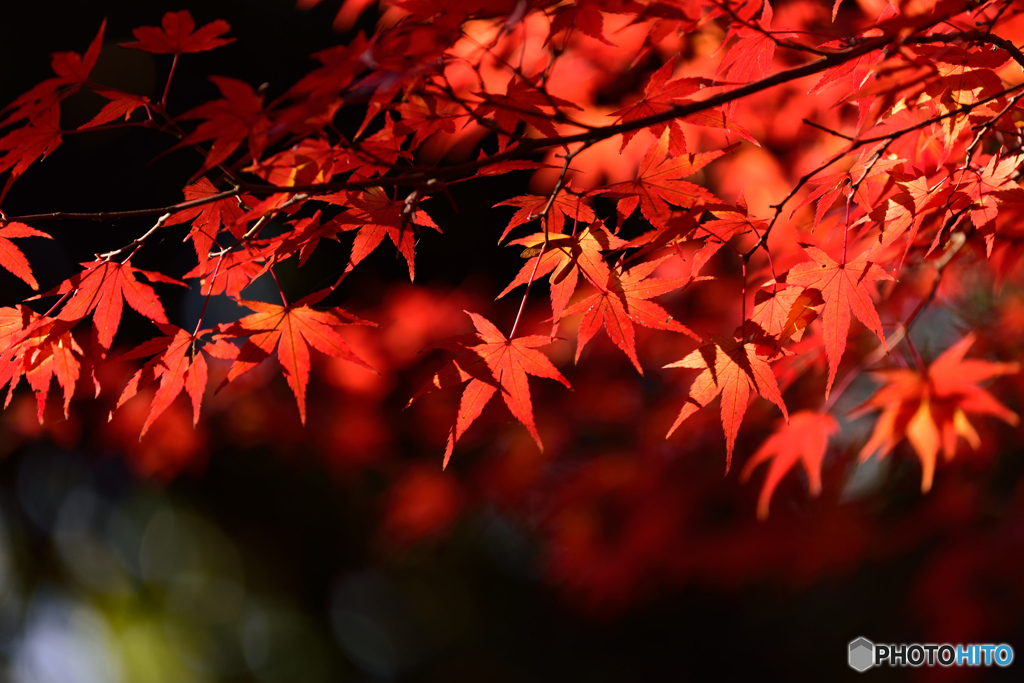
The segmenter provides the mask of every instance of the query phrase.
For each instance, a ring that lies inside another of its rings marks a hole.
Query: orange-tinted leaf
[[[649,277],[659,265],[667,259],[663,259],[642,263],[628,270],[610,272],[603,289],[566,309],[563,316],[584,313],[579,329],[576,356],[577,362],[584,347],[603,326],[611,340],[624,351],[638,371],[644,374],[636,354],[633,324],[637,323],[650,328],[682,332],[700,341],[699,336],[677,321],[660,306],[648,300],[692,283],[692,278],[653,278]]]
[[[876,281],[894,279],[869,260],[871,252],[865,252],[849,263],[838,263],[818,248],[803,244],[806,253],[814,260],[794,266],[789,272],[787,283],[819,291],[825,302],[821,318],[825,349],[829,364],[829,376],[826,388],[826,398],[830,391],[838,369],[838,365],[846,346],[851,319],[851,312],[878,337],[884,346],[885,339],[880,320],[871,298],[869,285]]]
[[[741,478],[745,481],[759,464],[771,460],[758,500],[757,513],[761,520],[768,516],[770,501],[774,492],[784,476],[800,462],[808,477],[808,487],[812,496],[817,496],[821,489],[821,469],[830,436],[838,432],[838,424],[832,416],[826,413],[805,410],[792,414],[788,421],[779,421],[773,434],[767,438],[758,450],[745,465]]]
[[[757,355],[755,344],[741,344],[735,340],[712,335],[712,342],[692,352],[681,360],[663,367],[670,368],[678,367],[700,369],[700,373],[691,386],[687,400],[668,433],[667,438],[689,417],[721,394],[721,418],[727,443],[727,457],[726,472],[728,472],[737,434],[748,405],[751,390],[777,405],[788,421],[788,414],[775,377],[767,362]]]
[[[897,368],[879,371],[875,374],[885,383],[873,396],[855,410],[855,414],[881,410],[871,437],[860,452],[860,460],[865,460],[876,452],[883,458],[904,438],[908,439],[922,465],[922,491],[926,492],[931,489],[938,454],[941,450],[946,460],[951,459],[956,451],[957,438],[962,435],[975,450],[980,444],[980,438],[967,418],[967,414],[991,415],[1015,426],[1019,418],[977,383],[1002,375],[1015,374],[1020,371],[1020,363],[999,363],[963,358],[976,338],[972,332],[936,358],[923,375],[912,369]]]
[[[501,298],[520,285],[526,285],[534,279],[550,274],[552,313],[552,319],[556,322],[562,318],[566,307],[576,288],[581,273],[585,280],[599,286],[607,282],[610,272],[602,255],[603,251],[622,248],[627,243],[609,233],[603,226],[595,225],[584,228],[574,235],[545,234],[541,233],[511,241],[511,245],[525,246],[522,256],[528,259],[515,278],[496,298]],[[547,247],[543,246],[547,237]]]

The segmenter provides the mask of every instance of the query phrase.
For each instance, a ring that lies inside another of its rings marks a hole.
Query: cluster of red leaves
[[[176,206],[153,208],[154,225],[122,248],[97,256],[47,292],[45,314],[24,303],[0,310],[0,371],[9,404],[22,374],[35,392],[41,421],[52,378],[63,388],[65,413],[87,375],[96,393],[109,382],[111,362],[147,360],[120,387],[115,410],[149,401],[136,423],[143,436],[188,401],[194,425],[208,397],[230,383],[266,383],[271,375],[249,372],[274,355],[304,423],[318,408],[309,401],[311,368],[326,357],[356,366],[368,377],[415,365],[411,358],[379,366],[380,350],[353,350],[350,338],[372,323],[323,302],[351,272],[389,241],[414,277],[418,240],[439,227],[421,204],[472,178],[534,171],[531,191],[496,203],[517,211],[492,226],[495,238],[520,248],[524,264],[511,281],[495,283],[497,298],[523,293],[515,319],[469,312],[475,333],[420,344],[454,354],[407,403],[435,390],[464,384],[453,421],[449,412],[443,467],[496,394],[540,450],[549,432],[565,451],[557,414],[536,411],[528,376],[553,379],[569,388],[567,360],[581,362],[576,389],[617,361],[595,341],[601,329],[638,374],[657,366],[692,370],[686,389],[631,417],[635,435],[688,433],[686,451],[707,440],[704,408],[718,399],[728,470],[754,395],[768,400],[755,419],[783,418],[748,460],[743,476],[769,462],[757,510],[762,518],[783,477],[800,462],[812,494],[820,492],[822,466],[848,415],[835,407],[850,384],[870,372],[885,381],[861,412],[882,411],[860,456],[887,455],[906,437],[922,465],[922,490],[932,487],[938,452],[952,459],[960,437],[977,450],[983,441],[966,414],[1017,419],[978,382],[1018,372],[1017,364],[963,357],[975,338],[969,334],[927,365],[907,331],[923,312],[967,291],[943,275],[952,268],[984,270],[1009,293],[1019,291],[1024,217],[1021,51],[1021,10],[1005,3],[948,0],[850,6],[792,2],[775,8],[767,1],[453,3],[383,2],[377,31],[314,55],[318,66],[274,99],[244,81],[212,75],[219,97],[182,113],[172,113],[167,98],[178,59],[230,44],[227,22],[197,27],[188,12],[168,13],[160,26],[139,27],[127,47],[173,59],[162,97],[120,91],[89,80],[103,41],[103,26],[84,54],[54,54],[54,75],[0,110],[0,174],[7,174],[0,204],[19,178],[62,144],[61,103],[85,87],[109,101],[81,130],[134,121],[142,130],[169,133],[204,156]],[[279,284],[280,303],[249,300],[242,293],[260,277],[276,282],[275,266],[294,258],[299,267],[331,240],[351,247],[330,285],[290,304]],[[253,313],[210,330],[173,325],[161,301],[160,287],[194,285],[205,299],[224,294]],[[157,233],[186,224],[197,265],[179,276],[134,268],[132,259]],[[38,290],[29,261],[11,239],[50,236],[37,226],[62,216],[0,216],[0,266]],[[125,302],[163,333],[111,359]],[[428,528],[444,528],[461,505],[453,491]],[[676,373],[648,373],[646,388],[678,381]],[[341,22],[349,25],[367,3],[345,2]],[[407,479],[404,491],[438,486],[425,474]],[[618,398],[610,397],[587,411],[616,415]],[[223,380],[210,388],[211,359],[222,360]],[[561,350],[560,332],[575,337],[575,352]],[[338,132],[341,120],[359,123],[354,136]],[[400,512],[387,523],[413,534]],[[536,303],[546,277],[551,306]],[[346,387],[364,383],[340,371]],[[899,367],[905,349],[915,368]],[[571,413],[568,399],[552,412]]]

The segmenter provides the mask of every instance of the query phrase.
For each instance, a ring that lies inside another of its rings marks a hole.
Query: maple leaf
[[[666,310],[648,299],[676,290],[692,282],[693,278],[652,278],[648,277],[670,256],[658,260],[641,263],[627,270],[609,271],[605,286],[596,293],[579,301],[566,309],[562,316],[583,314],[578,333],[576,362],[587,344],[603,326],[610,339],[624,352],[639,372],[643,371],[636,354],[634,330],[634,322],[649,328],[681,332],[699,341],[701,337],[671,317]]]
[[[653,73],[645,89],[643,97],[629,106],[618,109],[608,115],[620,117],[616,123],[627,123],[666,112],[693,102],[688,96],[716,87],[711,79],[700,77],[684,77],[669,81],[676,67],[677,59],[671,59]],[[722,128],[734,131],[755,145],[760,145],[747,131],[725,115],[720,106],[667,122],[661,122],[645,127],[658,138],[668,129],[670,149],[675,155],[687,152],[681,122],[707,127]],[[640,129],[623,132],[620,154]]]
[[[7,270],[25,282],[34,290],[38,290],[38,284],[34,277],[28,261],[19,248],[10,241],[12,239],[28,237],[40,237],[51,239],[50,235],[19,222],[9,222],[0,227],[0,266]]]
[[[609,46],[614,47],[616,46],[603,36],[603,19],[601,14],[602,4],[594,0],[582,0],[569,5],[558,8],[551,22],[547,42],[551,41],[553,37],[564,31],[575,29]]]
[[[329,182],[336,174],[357,170],[365,164],[353,151],[333,146],[323,139],[307,139],[302,142],[244,169],[258,175],[274,185],[281,187]]]
[[[676,59],[671,59],[652,74],[641,99],[627,107],[611,112],[611,116],[619,117],[617,122],[624,123],[662,113],[670,110],[686,97],[710,85],[712,80],[704,78],[682,78],[670,81],[676,66]],[[660,137],[670,125],[675,130],[670,133],[670,142],[673,138],[680,139],[683,131],[673,122],[667,123],[658,123],[648,128],[653,135]],[[639,131],[639,129],[623,133],[620,154],[629,142]],[[685,152],[684,144],[680,151]]]
[[[550,274],[552,313],[552,319],[557,323],[564,315],[564,311],[578,283],[580,272],[590,282],[601,285],[607,281],[610,272],[602,256],[602,251],[621,248],[627,243],[612,235],[602,226],[587,226],[576,235],[564,235],[539,233],[513,241],[509,244],[527,246],[521,255],[528,259],[515,278],[496,298],[500,299],[518,286],[527,284],[534,279]]]
[[[548,137],[557,137],[558,133],[552,121],[554,115],[547,112],[557,107],[576,109],[581,108],[572,102],[541,91],[526,79],[513,74],[506,87],[506,93],[502,95],[488,92],[478,92],[474,94],[484,101],[474,110],[474,116],[483,118],[490,117],[500,131],[507,135],[513,134],[519,121],[522,121]]]
[[[15,388],[23,374],[35,393],[37,404],[37,419],[41,425],[51,380],[55,377],[64,393],[64,415],[68,416],[70,403],[80,372],[80,358],[84,353],[70,333],[71,324],[38,314],[22,304],[15,308],[0,308],[0,344],[4,348],[0,353],[0,388],[10,383],[4,407],[10,404]]]
[[[411,132],[402,123],[395,123],[389,111],[385,116],[385,125],[380,130],[358,142],[354,147],[354,152],[364,160],[364,164],[356,172],[362,177],[371,177],[384,174],[393,169],[399,159],[411,160],[411,153],[407,150],[401,148]]]
[[[593,223],[596,219],[593,209],[584,198],[571,196],[567,193],[559,193],[547,211],[547,229],[549,233],[565,233],[565,219],[571,220],[574,225],[581,223],[586,224]],[[500,202],[493,206],[514,206],[520,208],[510,220],[499,238],[499,243],[505,239],[511,230],[519,226],[544,217],[540,213],[547,205],[550,197],[534,195],[524,195]]]
[[[201,175],[227,159],[244,141],[248,141],[248,150],[254,162],[262,153],[270,123],[263,110],[263,95],[256,93],[250,85],[240,80],[218,76],[209,76],[224,97],[203,104],[181,115],[181,119],[205,119],[195,130],[174,146],[171,150],[209,140],[214,140],[203,165],[196,175]]]
[[[1005,200],[1020,201],[1019,195],[1021,188],[1015,177],[1024,161],[1024,153],[1004,158],[994,154],[979,172],[963,172],[957,185],[957,199],[961,195],[971,202],[970,217],[974,226],[990,234],[998,212],[998,208]],[[991,239],[988,250],[991,254]]]
[[[140,389],[159,378],[160,383],[153,397],[150,410],[141,429],[140,439],[145,435],[151,425],[171,404],[183,390],[189,395],[193,408],[193,424],[198,423],[202,398],[206,388],[208,376],[208,366],[203,351],[217,358],[233,359],[239,350],[224,340],[205,344],[200,352],[195,345],[208,330],[203,330],[194,335],[179,327],[156,324],[167,335],[143,343],[131,351],[120,356],[116,360],[127,360],[154,355],[130,379],[119,398],[114,411],[137,394]],[[112,410],[108,419],[114,418]]]
[[[864,154],[850,170],[819,177],[813,180],[818,187],[790,212],[790,217],[801,208],[817,200],[817,205],[811,229],[812,233],[816,229],[828,211],[840,196],[849,196],[854,182],[860,185],[858,196],[860,200],[865,190],[864,181],[879,176],[886,176],[897,166],[903,163],[904,159],[876,159],[873,154]]]
[[[299,257],[299,267],[303,266],[316,248],[322,239],[329,239],[338,242],[337,233],[343,229],[338,220],[332,219],[320,224],[321,211],[317,210],[312,217],[292,221],[292,231],[281,236],[275,250],[275,260],[283,260],[297,253]]]
[[[751,343],[742,344],[734,340],[712,334],[711,342],[690,353],[681,360],[664,366],[666,368],[686,368],[701,369],[700,373],[691,385],[687,400],[667,434],[666,439],[689,417],[721,394],[721,419],[727,443],[727,455],[726,472],[730,469],[732,455],[739,428],[748,405],[751,390],[778,406],[788,421],[789,417],[775,377],[767,361],[757,355],[756,346]]]
[[[731,148],[696,154],[671,154],[669,147],[669,135],[670,131],[666,130],[658,141],[649,148],[641,161],[635,180],[617,183],[595,190],[594,194],[606,195],[618,199],[617,212],[619,218],[618,226],[639,207],[643,216],[655,226],[662,226],[665,222],[664,216],[669,214],[669,204],[689,208],[700,200],[711,201],[716,199],[707,189],[682,179],[695,173],[709,163],[727,153]]]
[[[406,260],[411,281],[415,277],[414,256],[415,237],[413,229],[415,225],[440,229],[423,209],[408,204],[404,201],[389,199],[381,187],[371,187],[366,192],[351,196],[347,193],[318,196],[317,199],[344,206],[349,210],[335,219],[343,231],[359,230],[353,243],[349,264],[345,272],[350,271],[379,246],[385,236],[389,237]]]
[[[99,260],[80,264],[86,269],[73,276],[54,289],[38,296],[70,295],[56,319],[75,323],[93,312],[93,321],[100,345],[108,350],[119,325],[124,302],[139,313],[155,322],[168,324],[162,304],[152,287],[138,280],[136,275],[142,275],[154,282],[162,282],[184,286],[184,283],[159,273],[137,269],[128,264],[114,261]]]
[[[318,311],[309,305],[328,293],[322,292],[310,296],[291,306],[283,306],[255,301],[238,300],[237,303],[256,311],[234,323],[220,326],[220,337],[247,337],[246,341],[217,391],[270,356],[276,348],[283,373],[296,398],[302,423],[306,420],[306,392],[310,370],[309,346],[325,354],[343,359],[377,373],[372,367],[352,351],[339,332],[340,328],[351,324],[374,325],[338,308]]]
[[[884,333],[868,287],[874,281],[894,279],[868,259],[874,252],[870,249],[848,263],[838,263],[818,248],[808,245],[800,245],[813,260],[795,266],[790,270],[786,280],[789,284],[802,286],[819,292],[824,300],[822,315],[822,331],[826,355],[829,362],[829,374],[826,390],[827,399],[838,369],[838,365],[846,346],[851,319],[851,312],[874,333],[885,347]]]
[[[0,195],[0,200],[6,195],[14,181],[24,173],[36,160],[46,158],[62,141],[62,132],[60,128],[58,106],[54,106],[32,117],[26,125],[12,131],[0,139],[0,151],[7,152],[0,159],[0,173],[10,171],[10,175]]]
[[[245,212],[239,204],[239,198],[229,197],[224,199],[181,210],[172,214],[163,224],[169,226],[192,221],[191,230],[185,239],[192,240],[201,268],[206,264],[211,249],[216,242],[218,236],[223,229],[227,228],[236,239],[241,239],[245,232],[245,225],[243,219]],[[183,191],[185,201],[193,201],[217,195],[221,192],[206,178],[200,178],[196,183],[186,186]]]
[[[88,79],[98,59],[103,42],[106,20],[105,20],[83,56],[71,51],[53,53],[50,65],[56,76],[45,80],[32,88],[1,109],[0,113],[10,111],[7,117],[0,122],[0,129],[20,120],[35,118],[42,113],[58,107],[60,101],[77,91]]]
[[[251,243],[245,243],[246,248],[202,261],[194,268],[183,275],[183,279],[200,278],[200,293],[204,295],[226,294],[236,299],[243,290],[270,268],[271,262],[267,257],[267,250]]]
[[[533,335],[508,339],[488,319],[466,310],[478,332],[469,339],[460,340],[452,345],[455,349],[467,352],[456,358],[432,376],[431,382],[410,398],[409,405],[420,396],[436,389],[468,382],[462,394],[456,424],[450,429],[443,465],[447,466],[455,444],[480,414],[491,397],[499,390],[506,405],[514,417],[525,426],[542,452],[543,446],[535,425],[527,375],[557,380],[569,389],[570,385],[546,356],[535,349],[551,343],[552,339],[545,335]]]
[[[839,431],[838,423],[831,415],[814,411],[802,410],[791,415],[788,421],[778,421],[774,432],[761,446],[746,464],[741,475],[741,480],[746,481],[757,466],[770,460],[769,468],[758,499],[757,514],[759,519],[767,519],[771,498],[778,485],[786,474],[800,462],[808,477],[808,487],[812,496],[817,496],[821,490],[821,468],[830,437]]]
[[[116,120],[122,117],[127,122],[132,113],[141,107],[148,107],[150,100],[144,96],[139,96],[113,90],[95,89],[96,93],[110,100],[91,120],[79,126],[78,130],[84,130],[99,126]]]
[[[765,334],[776,339],[777,348],[790,339],[800,341],[806,328],[817,315],[823,302],[821,295],[817,290],[794,287],[781,287],[773,282],[764,285],[779,287],[772,294],[761,288],[755,295],[754,307],[749,321],[758,325]]]
[[[869,214],[870,219],[880,224],[882,228],[875,248],[880,249],[893,243],[910,230],[900,263],[900,267],[914,244],[927,213],[934,208],[947,206],[951,199],[952,190],[947,182],[941,181],[930,187],[927,177],[898,179],[895,186],[901,190],[888,199],[880,206]],[[893,174],[894,178],[899,178],[898,174]]]
[[[930,491],[933,481],[937,458],[940,449],[948,462],[955,454],[958,436],[962,436],[976,450],[980,445],[980,438],[967,418],[968,414],[994,416],[1011,425],[1017,425],[1018,416],[998,401],[977,383],[999,376],[1019,373],[1021,368],[1019,362],[996,363],[974,359],[965,359],[965,355],[976,339],[975,333],[970,333],[944,352],[922,373],[912,369],[896,368],[877,371],[873,374],[885,383],[866,402],[853,411],[854,416],[881,410],[871,437],[859,453],[862,463],[876,453],[883,459],[905,437],[910,443],[922,465],[922,492]]]
[[[135,49],[157,54],[172,54],[195,53],[210,50],[233,42],[235,38],[225,38],[219,37],[230,29],[228,23],[219,19],[207,24],[196,31],[194,19],[186,9],[176,12],[166,12],[162,19],[161,27],[145,26],[132,29],[136,42],[120,43],[123,48]]]
[[[773,10],[768,0],[764,0],[761,17],[755,27],[742,27],[734,31],[738,38],[723,58],[717,71],[726,79],[733,82],[744,83],[766,77],[771,69],[776,44],[771,32],[771,25],[773,17]],[[733,101],[726,105],[725,110],[730,119],[739,101]]]
[[[738,235],[752,233],[759,235],[768,229],[769,222],[750,218],[748,208],[742,195],[738,198],[737,207],[716,207],[710,211],[715,218],[693,227],[693,233],[697,238],[706,237],[704,245],[694,253],[692,259],[691,273],[695,278],[707,263],[729,240]],[[664,236],[651,243],[651,247],[662,241]],[[674,221],[669,219],[668,226]]]

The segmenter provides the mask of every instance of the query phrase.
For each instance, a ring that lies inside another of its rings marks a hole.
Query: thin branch
[[[155,233],[164,226],[165,221],[171,217],[172,213],[168,212],[160,216],[154,225],[145,233],[128,244],[119,249],[98,255],[103,261],[109,261],[121,255],[130,251],[129,258]]]
[[[151,216],[166,213],[172,213],[241,195],[242,189],[238,187],[223,192],[194,200],[190,200],[167,206],[143,209],[107,212],[59,212],[21,215],[8,217],[7,221],[32,222],[42,222],[58,220],[78,220],[111,221],[120,219]]]

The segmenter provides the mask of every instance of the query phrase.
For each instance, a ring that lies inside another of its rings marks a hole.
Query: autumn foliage
[[[104,25],[76,51],[53,54],[53,74],[0,111],[0,265],[24,284],[0,311],[0,374],[8,406],[32,398],[18,387],[23,375],[35,396],[33,415],[59,438],[63,413],[110,417],[105,438],[130,452],[139,471],[168,478],[206,455],[216,423],[237,443],[308,438],[275,431],[286,418],[277,385],[291,390],[291,411],[349,470],[370,466],[398,447],[393,424],[441,467],[474,472],[476,494],[514,508],[533,490],[551,496],[544,514],[549,535],[570,550],[552,560],[551,575],[571,578],[573,566],[602,565],[579,592],[624,590],[619,572],[641,576],[696,490],[662,488],[658,473],[672,461],[702,459],[727,473],[735,456],[762,489],[745,514],[767,519],[770,502],[832,491],[832,507],[859,459],[917,460],[920,490],[932,489],[948,463],[993,450],[1018,422],[1020,339],[982,331],[988,323],[968,314],[935,332],[982,298],[998,327],[1024,329],[1019,300],[1024,233],[1024,106],[1024,6],[1011,0],[874,1],[659,0],[488,2],[385,0],[372,35],[360,32],[313,56],[313,68],[292,83],[263,87],[212,73],[209,101],[183,110],[175,104],[180,88],[202,88],[203,53],[244,43],[223,19],[199,26],[187,11],[168,13],[117,46],[104,43]],[[165,153],[191,160],[173,205],[81,211],[60,204],[28,215],[8,211],[24,175],[41,174],[69,137],[124,130],[166,141]],[[446,238],[462,185],[494,187],[517,188],[465,222],[521,259],[510,271],[504,262],[457,264],[487,275],[448,290],[421,279],[417,253],[425,243],[444,259]],[[466,503],[460,484],[419,464],[398,478],[384,528],[410,542],[445,531]],[[47,281],[20,245],[54,237],[47,227],[75,221],[132,227],[134,237]],[[151,53],[167,78],[157,92],[126,92],[92,79],[102,52],[124,48]],[[582,510],[608,499],[621,500],[626,527],[641,508],[668,526],[647,528],[620,567]],[[87,92],[99,97],[91,119],[69,122],[64,103]],[[188,243],[188,269],[160,256],[168,234]],[[187,292],[202,302],[199,318],[187,320],[165,304]],[[126,306],[148,321],[149,338],[122,330]],[[352,27],[367,3],[348,1],[337,18],[338,28]],[[578,466],[579,453],[589,454],[575,479],[552,478],[560,460]],[[369,298],[359,288],[373,280],[388,294]],[[777,488],[787,479],[806,482],[807,493]],[[396,258],[410,287],[392,278]]]

